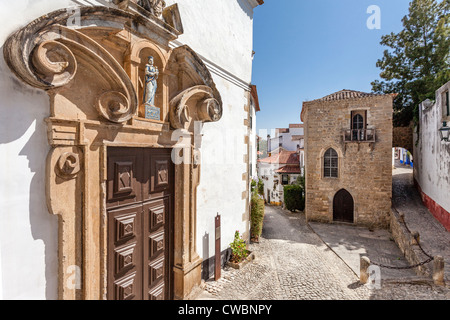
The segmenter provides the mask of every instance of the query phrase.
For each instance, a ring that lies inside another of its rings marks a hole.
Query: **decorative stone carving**
[[[57,172],[58,176],[59,176],[64,179],[71,179],[75,177],[79,173],[81,168],[80,163],[79,155],[75,153],[71,152],[64,152],[60,157],[57,163],[57,167],[58,171]]]
[[[184,31],[179,11],[177,3],[173,5],[168,7],[164,9],[163,14],[162,13],[165,22],[180,33],[184,33]]]
[[[153,15],[159,18],[161,16],[166,5],[165,1],[161,0],[138,0],[138,5],[139,5],[145,9]]]
[[[97,109],[102,116],[112,122],[121,123],[126,121],[130,119],[134,114],[134,110],[130,110],[130,103],[127,97],[123,94],[117,91],[109,91],[104,93],[98,98],[97,105]]]
[[[222,105],[214,98],[212,89],[207,86],[197,85],[182,92],[170,101],[170,119],[172,127],[179,129],[187,129],[192,121],[211,122],[215,122],[220,120],[222,116]]]
[[[117,171],[121,183],[111,189],[106,185],[108,149],[119,145],[147,148],[175,148],[169,121],[177,128],[185,128],[186,135],[190,137],[194,134],[194,121],[204,122],[217,121],[222,117],[222,101],[210,73],[197,54],[187,46],[170,50],[169,42],[180,36],[182,28],[177,5],[166,8],[163,15],[165,21],[152,15],[144,16],[134,0],[116,1],[120,9],[108,7],[80,7],[80,26],[65,27],[72,14],[63,9],[42,16],[10,36],[4,45],[4,57],[8,65],[20,80],[36,88],[47,90],[50,98],[50,116],[46,119],[48,140],[51,147],[47,160],[46,175],[46,192],[49,211],[59,217],[58,266],[58,286],[60,299],[107,299],[107,258],[107,217],[105,203],[110,191],[126,196],[133,195],[132,166],[123,161]],[[201,259],[197,252],[196,241],[196,191],[200,177],[200,152],[189,143],[189,161],[177,165],[175,172],[174,208],[175,218],[173,246],[174,298],[185,299],[201,281]],[[146,58],[152,54],[160,70],[157,104],[161,109],[161,121],[148,121],[137,116],[138,100],[136,93]],[[133,216],[128,215],[114,225],[119,239],[128,239],[137,230]],[[130,278],[115,284],[123,298],[132,298],[137,285]],[[80,287],[70,288],[66,285],[71,278],[69,271],[75,266],[80,268]],[[160,163],[155,188],[167,183],[171,173]],[[151,238],[150,249],[158,253],[165,245],[164,235],[156,234]],[[134,261],[130,252],[120,256],[125,267]],[[148,294],[155,298],[164,297],[163,287],[158,287]],[[156,210],[153,223],[162,224],[163,215]],[[162,271],[155,268],[155,278],[160,277]]]
[[[63,44],[56,41],[45,41],[37,45],[32,54],[32,64],[40,80],[45,84],[49,86],[59,87],[68,84],[72,80],[75,75],[77,67],[77,63],[75,57],[68,47]]]
[[[58,24],[46,24],[47,19],[50,21],[61,22],[69,19],[69,12],[61,10],[36,20],[10,37],[5,43],[4,50],[5,59],[13,72],[22,80],[34,87],[46,90],[55,89],[68,85],[74,78],[82,62],[85,68],[91,68],[90,73],[97,74],[107,83],[97,99],[97,109],[100,115],[107,120],[118,123],[126,122],[136,113],[138,105],[135,91],[132,83],[123,68],[111,54],[97,42],[88,36],[74,29],[68,28]],[[106,9],[93,8],[83,9],[80,14],[90,14],[83,11],[96,10],[101,11]],[[125,20],[125,17],[119,17]]]

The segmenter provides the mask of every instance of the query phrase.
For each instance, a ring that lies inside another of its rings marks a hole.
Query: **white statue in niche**
[[[158,66],[154,66],[154,60],[153,56],[148,56],[148,62],[145,67],[145,85],[144,89],[143,102],[145,106],[145,116],[147,119],[160,120],[160,109],[155,106],[155,99],[157,88],[157,81],[159,74]]]

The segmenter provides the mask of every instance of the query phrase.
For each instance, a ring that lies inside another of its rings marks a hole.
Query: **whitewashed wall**
[[[257,165],[257,148],[258,150],[257,145],[256,130],[257,132],[256,125],[256,111],[253,99],[251,99],[252,101],[250,112],[251,112],[252,121],[252,125],[250,133],[250,148],[251,170],[251,179],[258,180]]]
[[[304,135],[304,128],[289,128],[289,132],[285,132],[276,134],[276,136],[271,138],[270,147],[268,151],[269,152],[271,152],[279,148],[279,144],[281,143],[283,148],[288,151],[297,151],[297,145],[299,144],[304,147],[304,141],[302,142],[298,140],[292,140],[292,137],[295,136]]]
[[[49,116],[49,97],[44,91],[31,88],[17,79],[8,68],[3,57],[3,45],[8,36],[33,20],[49,12],[73,5],[73,1],[63,0],[20,0],[10,1],[0,0],[0,47],[0,174],[1,178],[0,189],[0,232],[1,262],[0,296],[4,299],[57,299],[57,217],[49,215],[45,200],[45,163],[49,148],[46,137],[45,118]]]
[[[45,201],[45,161],[49,149],[44,121],[49,115],[49,99],[46,93],[23,84],[11,73],[3,58],[3,45],[8,36],[16,30],[48,12],[76,5],[110,5],[108,0],[18,0],[12,1],[0,0],[0,102],[0,175],[2,179],[0,186],[0,299],[57,299],[57,218],[49,214]],[[178,2],[185,32],[173,46],[186,44],[199,53],[210,70],[224,103],[224,116],[219,123],[204,125],[201,183],[198,190],[198,253],[205,259],[214,254],[214,218],[217,213],[222,214],[222,250],[226,249],[233,238],[235,230],[245,231],[242,217],[248,204],[242,198],[242,192],[246,190],[246,182],[241,179],[246,167],[243,160],[247,150],[244,140],[246,129],[243,122],[245,116],[244,105],[248,103],[245,93],[251,81],[253,9],[248,0],[167,0],[168,5]]]
[[[442,142],[438,131],[442,126],[443,122],[442,97],[442,93],[446,90],[450,90],[450,81],[438,90],[437,89],[435,104],[427,110],[424,110],[423,103],[420,107],[420,129],[419,136],[415,135],[414,166],[414,177],[419,184],[423,192],[448,212],[450,212],[450,199],[449,195],[450,189],[450,143]],[[450,121],[447,121],[447,125],[450,125]]]
[[[244,157],[247,153],[247,145],[243,142],[247,131],[244,121],[247,117],[244,107],[248,102],[252,71],[253,31],[253,8],[249,0],[166,0],[167,5],[178,3],[185,33],[174,42],[174,46],[186,44],[199,54],[211,72],[222,98],[224,110],[223,118],[217,123],[203,125],[201,184],[198,189],[197,206],[197,234],[198,252],[205,260],[214,255],[215,224],[214,219],[218,212],[222,217],[221,244],[222,250],[226,250],[233,239],[235,231],[246,232],[246,224],[242,219],[249,202],[242,199],[242,193],[247,190],[247,185],[242,176],[247,170],[247,166],[244,162]],[[254,127],[256,132],[256,117],[254,117]]]

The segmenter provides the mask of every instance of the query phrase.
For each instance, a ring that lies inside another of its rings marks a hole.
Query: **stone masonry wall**
[[[385,228],[389,225],[392,191],[392,96],[374,96],[368,97],[325,102],[321,101],[306,102],[302,108],[305,108],[306,144],[306,216],[309,221],[333,222],[333,200],[336,193],[342,189],[346,189],[354,198],[354,223],[360,225]],[[367,129],[376,129],[376,143],[343,143],[343,129],[351,129],[351,112],[356,110],[367,110]],[[323,155],[330,146],[338,152],[339,158],[339,178],[323,178]]]
[[[393,147],[400,147],[406,149],[412,153],[413,153],[413,128],[411,127],[394,127],[393,130]]]

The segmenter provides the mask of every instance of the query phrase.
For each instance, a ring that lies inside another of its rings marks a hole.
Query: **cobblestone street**
[[[205,283],[205,292],[197,299],[238,300],[362,300],[375,299],[379,300],[428,299],[436,300],[450,299],[450,292],[449,288],[436,287],[429,282],[414,278],[407,281],[398,279],[382,281],[381,289],[370,289],[359,284],[358,275],[308,226],[303,213],[291,213],[278,207],[267,206],[263,235],[259,244],[250,244],[249,249],[255,252],[256,256],[255,260],[240,270],[225,268],[222,279],[217,282],[209,281]]]
[[[393,172],[393,202],[397,210],[404,214],[406,223],[411,230],[420,232],[421,244],[424,250],[432,256],[443,256],[446,265],[445,270],[445,277],[448,284],[450,280],[450,234],[439,221],[435,219],[429,211],[423,204],[418,190],[414,187],[413,180],[413,175],[412,168],[407,166],[401,165],[397,160],[396,168]]]

